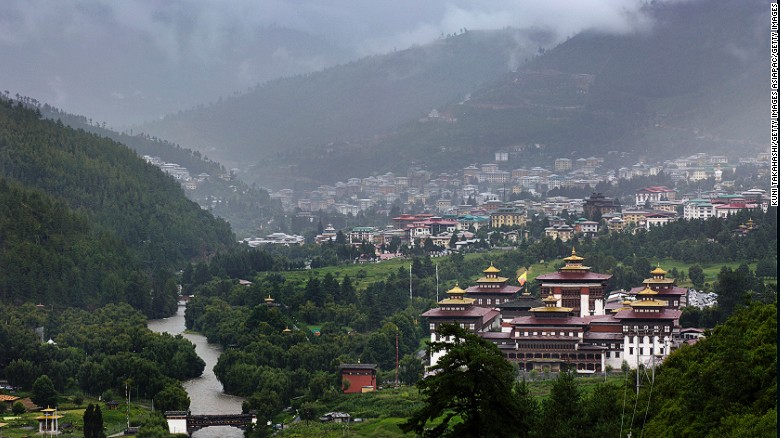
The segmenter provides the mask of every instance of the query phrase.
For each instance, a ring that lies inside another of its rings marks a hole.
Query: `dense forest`
[[[163,399],[172,393],[178,395],[181,402],[173,409],[186,409],[189,402],[179,381],[199,376],[206,365],[196,354],[194,345],[182,337],[154,333],[146,327],[146,317],[126,304],[111,304],[93,311],[70,308],[66,309],[35,306],[30,304],[11,306],[0,304],[0,368],[9,384],[26,391],[32,388],[36,380],[46,375],[58,393],[80,392],[109,400],[122,398],[127,384],[139,398],[151,399],[162,393]],[[53,343],[41,342],[34,329],[41,330]]]
[[[200,182],[194,190],[186,190],[185,195],[209,211],[215,216],[227,221],[237,236],[246,237],[257,234],[267,229],[270,220],[281,212],[281,206],[278,201],[272,201],[267,190],[248,185],[223,166],[197,151],[192,150],[159,138],[140,133],[126,132],[119,133],[105,127],[105,123],[101,124],[83,116],[70,114],[47,104],[42,105],[33,99],[19,96],[19,100],[31,107],[37,108],[44,118],[62,121],[65,125],[109,138],[126,146],[135,151],[141,156],[146,155],[159,158],[166,163],[175,163],[187,169],[192,178],[205,173],[209,177]]]
[[[3,239],[0,245],[3,268],[0,272],[0,298],[11,303],[30,302],[50,305],[92,308],[112,302],[127,302],[150,316],[168,315],[176,310],[176,284],[172,276],[173,270],[194,259],[201,259],[234,244],[230,227],[185,198],[179,185],[156,168],[144,162],[131,150],[113,141],[84,131],[67,128],[60,122],[42,120],[38,111],[2,98],[0,106],[0,197],[5,207],[0,212]]]
[[[4,99],[0,108],[0,153],[2,157],[0,170],[4,176],[63,200],[71,209],[85,212],[92,221],[102,228],[112,231],[149,266],[170,267],[196,257],[202,257],[232,243],[232,235],[228,224],[217,220],[184,197],[178,184],[158,169],[146,163],[127,147],[105,138],[79,130],[68,129],[60,122],[42,120],[38,111],[29,110]]]

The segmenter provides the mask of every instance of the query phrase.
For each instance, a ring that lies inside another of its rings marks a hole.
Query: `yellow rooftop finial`
[[[456,281],[456,285],[451,289],[447,291],[447,294],[454,295],[462,295],[466,293],[466,291],[460,288],[457,282]]]
[[[581,262],[585,259],[584,258],[576,255],[576,251],[575,247],[572,247],[572,249],[571,256],[564,258],[563,260],[567,262]]]

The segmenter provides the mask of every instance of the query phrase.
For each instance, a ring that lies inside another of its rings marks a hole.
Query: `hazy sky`
[[[316,70],[368,54],[381,53],[424,43],[465,27],[469,30],[529,26],[554,29],[562,39],[588,27],[613,32],[623,32],[650,26],[639,11],[640,0],[423,0],[220,0],[1,0],[0,5],[0,90],[29,96],[71,112],[109,123],[116,128],[150,119],[225,97],[276,77]]]

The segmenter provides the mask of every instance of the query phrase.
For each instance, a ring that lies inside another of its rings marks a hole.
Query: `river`
[[[234,414],[241,413],[243,398],[225,394],[221,384],[216,377],[213,370],[221,353],[220,346],[213,344],[209,344],[204,336],[196,334],[183,333],[185,329],[184,306],[180,305],[176,315],[168,318],[148,321],[147,327],[157,333],[167,332],[173,335],[181,334],[195,345],[197,354],[206,362],[205,370],[201,376],[184,382],[183,385],[188,394],[191,401],[190,409],[193,414]],[[238,438],[243,437],[243,431],[229,427],[210,427],[195,432],[192,436],[198,438]]]

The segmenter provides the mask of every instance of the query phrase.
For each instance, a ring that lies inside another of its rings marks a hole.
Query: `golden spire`
[[[585,259],[582,257],[580,257],[576,255],[576,250],[573,246],[572,249],[571,256],[564,258],[563,260],[567,262],[581,262]]]

